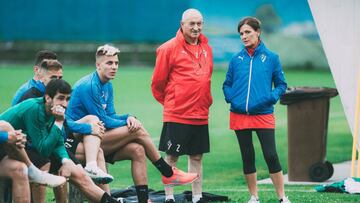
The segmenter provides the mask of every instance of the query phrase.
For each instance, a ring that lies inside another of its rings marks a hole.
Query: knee
[[[91,179],[90,178],[80,166],[76,166],[72,171],[71,177],[75,183],[80,184],[78,185],[88,184],[89,180],[91,183]]]
[[[278,158],[277,154],[269,153],[270,154],[266,154],[265,157],[266,162],[271,165],[274,164],[276,164],[278,162]]]
[[[130,151],[131,155],[131,157],[134,161],[134,159],[139,160],[145,160],[145,150],[142,145],[137,144],[133,144],[131,147]]]
[[[202,160],[202,154],[198,154],[200,155],[192,155],[190,156],[190,160],[194,162],[201,162]]]
[[[135,136],[140,139],[145,139],[149,138],[149,135],[147,131],[142,127],[138,130],[139,131],[134,132]]]
[[[99,118],[97,116],[93,115],[88,115],[84,117],[85,120],[90,123],[91,122],[95,122],[99,121]]]
[[[1,120],[0,121],[0,130],[5,131],[9,131],[13,130],[13,128],[8,122]]]
[[[175,166],[179,158],[178,156],[168,155],[166,155],[165,159],[168,164],[172,166]]]
[[[28,181],[27,169],[28,170],[26,165],[23,163],[18,161],[14,161],[12,164],[11,170],[9,174],[10,178],[14,180],[15,179],[19,180],[19,179]]]
[[[267,162],[268,168],[270,173],[274,173],[278,172],[282,170],[281,167],[277,154],[269,154],[265,156],[266,164]]]

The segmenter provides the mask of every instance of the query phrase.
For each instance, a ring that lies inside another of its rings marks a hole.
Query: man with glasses
[[[150,159],[163,176],[162,180],[164,184],[173,185],[180,185],[190,183],[197,179],[197,174],[193,173],[185,173],[175,168],[170,166],[163,160],[152,141],[148,133],[137,118],[128,114],[122,115],[115,114],[113,88],[110,80],[114,79],[118,70],[119,61],[118,57],[119,49],[109,45],[99,46],[96,52],[96,71],[82,78],[75,84],[66,113],[67,119],[72,120],[77,120],[87,115],[95,115],[103,122],[106,129],[105,133],[102,139],[101,146],[104,152],[107,163],[112,163],[122,160],[132,160],[132,172],[139,203],[146,203],[148,200],[148,193],[146,161],[146,157]]]
[[[202,197],[202,154],[210,151],[209,141],[208,122],[209,107],[212,103],[212,98],[210,90],[211,77],[213,68],[212,51],[205,36],[201,33],[203,25],[203,18],[200,12],[195,9],[188,9],[183,13],[180,28],[177,32],[176,36],[163,44],[157,50],[157,55],[156,62],[152,79],[152,93],[155,98],[163,107],[163,126],[159,146],[159,150],[166,152],[166,161],[171,165],[175,166],[179,156],[184,155],[189,155],[189,172],[198,173],[200,178],[192,184],[192,191],[193,197],[191,201],[200,203],[205,201]],[[170,203],[175,202],[173,194],[173,188],[169,187],[165,187],[166,198],[165,202]]]

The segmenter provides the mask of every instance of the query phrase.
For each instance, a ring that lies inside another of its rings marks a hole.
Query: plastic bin
[[[289,87],[280,100],[281,104],[287,105],[288,127],[288,177],[290,181],[308,181],[321,182],[330,178],[333,174],[334,170],[332,164],[326,160],[327,131],[328,127],[328,119],[330,102],[330,98],[334,97],[339,94],[336,89],[332,88],[306,87]]]

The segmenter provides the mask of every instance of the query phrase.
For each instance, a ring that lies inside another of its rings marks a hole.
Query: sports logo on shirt
[[[260,57],[261,61],[264,63],[266,59],[266,55],[264,54],[263,53]]]
[[[241,56],[239,56],[237,57],[243,61],[243,57]]]

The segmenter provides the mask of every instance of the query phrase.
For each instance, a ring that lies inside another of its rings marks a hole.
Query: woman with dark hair
[[[290,202],[285,196],[282,170],[276,150],[275,141],[275,118],[273,113],[275,105],[279,98],[285,91],[287,86],[281,66],[278,55],[268,50],[260,39],[261,29],[259,20],[253,17],[246,17],[239,22],[238,29],[244,48],[231,59],[226,77],[223,86],[223,90],[226,102],[231,104],[230,111],[230,129],[235,131],[239,144],[243,162],[243,170],[249,191],[251,195],[249,203],[255,203],[260,202],[258,196],[257,182],[255,162],[255,153],[252,138],[252,132],[255,131],[261,144],[262,151],[268,167],[271,179],[273,183],[279,198],[279,202],[289,203]]]

